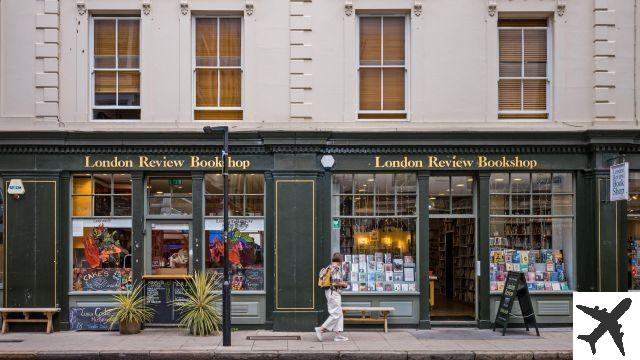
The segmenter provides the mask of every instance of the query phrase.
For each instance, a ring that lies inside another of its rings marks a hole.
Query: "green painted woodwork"
[[[476,274],[477,278],[476,286],[479,296],[477,320],[478,318],[478,326],[482,328],[487,328],[492,321],[491,317],[489,299],[490,288],[489,265],[489,253],[490,221],[489,217],[490,201],[490,172],[480,172],[478,178],[477,215],[477,228],[478,234],[476,238],[478,243],[477,248],[477,259],[481,264],[480,275]]]
[[[429,277],[429,172],[420,172],[417,177],[418,185],[418,235],[418,275],[420,295],[420,302],[419,307],[420,311],[419,318],[419,327],[425,329],[431,328],[430,319],[430,309],[429,298],[430,294]]]

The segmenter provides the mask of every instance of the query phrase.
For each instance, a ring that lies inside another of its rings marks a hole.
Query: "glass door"
[[[151,221],[147,233],[149,239],[147,273],[153,275],[165,276],[180,275],[188,275],[192,264],[191,231],[191,222],[181,222]]]

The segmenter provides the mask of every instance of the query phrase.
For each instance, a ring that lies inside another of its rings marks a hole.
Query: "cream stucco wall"
[[[98,130],[152,131],[157,130],[198,131],[207,123],[192,120],[193,95],[192,26],[193,16],[211,14],[235,14],[243,16],[244,87],[243,92],[244,120],[230,123],[237,130],[350,130],[369,131],[516,130],[520,131],[557,130],[573,131],[594,128],[637,129],[639,71],[638,26],[640,19],[637,0],[304,0],[188,0],[188,14],[181,13],[180,0],[0,0],[0,131],[35,130],[91,131]],[[547,121],[506,121],[497,119],[497,18],[504,16],[549,16],[552,26],[552,96],[551,119]],[[406,14],[410,20],[409,121],[393,122],[356,121],[357,99],[357,15],[367,13]],[[116,14],[135,13],[141,16],[141,121],[109,122],[91,120],[89,59],[90,49],[89,25],[92,14]],[[353,4],[353,14],[345,13],[345,4]],[[150,3],[150,14],[142,12],[144,2]],[[251,16],[246,12],[247,4],[255,5]],[[416,11],[416,4],[422,4],[421,12]],[[558,7],[566,2],[563,14]],[[490,12],[493,2],[497,12]]]

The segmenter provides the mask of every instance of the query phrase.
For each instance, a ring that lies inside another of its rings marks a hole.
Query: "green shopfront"
[[[635,145],[637,133],[595,132],[569,133],[410,133],[252,132],[231,134],[229,216],[239,235],[231,245],[233,326],[307,331],[325,317],[324,298],[315,283],[318,270],[327,263],[333,251],[344,254],[343,277],[349,285],[343,295],[343,305],[393,306],[392,325],[426,328],[443,324],[465,324],[484,328],[491,325],[507,271],[525,272],[539,324],[571,324],[572,291],[623,291],[637,289],[636,226],[640,187],[635,183],[640,166],[640,147]],[[33,134],[13,133],[0,142],[0,165],[2,221],[2,303],[11,307],[61,307],[55,326],[61,329],[77,328],[78,313],[99,312],[112,304],[111,296],[127,289],[136,281],[177,281],[197,271],[219,272],[221,267],[222,202],[221,141],[194,133],[163,134],[117,133],[40,133],[34,141]],[[630,163],[632,183],[630,204],[608,202],[608,166],[623,157]],[[21,179],[27,192],[17,198],[6,193],[10,180]]]

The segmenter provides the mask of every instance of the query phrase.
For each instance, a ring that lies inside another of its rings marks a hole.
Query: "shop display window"
[[[525,273],[530,290],[545,291],[571,290],[574,228],[574,190],[572,173],[494,173],[490,179],[490,283],[491,291],[503,291],[507,271],[521,271]]]
[[[416,237],[416,195],[417,183],[415,174],[339,174],[333,176],[332,205],[333,222],[335,226],[333,232],[332,250],[341,252],[344,256],[343,279],[348,285],[346,291],[359,292],[417,292]]]
[[[628,269],[628,286],[629,290],[640,290],[640,261],[639,257],[640,251],[640,172],[629,172],[629,198],[627,206],[627,245],[629,266]]]
[[[158,223],[152,223],[151,228],[151,267],[153,275],[187,275],[188,271],[190,256],[189,242],[190,238],[190,228],[188,224]]]
[[[73,219],[73,239],[72,243],[73,261],[73,282],[72,287],[74,291],[110,291],[129,290],[131,286],[131,267],[132,263],[131,250],[132,232],[130,219]]]
[[[4,276],[4,218],[5,214],[4,209],[4,199],[3,190],[0,186],[0,284],[4,283],[3,282]]]
[[[229,251],[231,286],[233,291],[264,291],[264,283],[264,178],[263,174],[229,174],[229,226],[230,234]],[[205,178],[205,237],[207,244],[207,249],[205,254],[207,271],[222,273],[223,269],[223,196],[223,176],[219,174],[207,174]]]
[[[131,190],[131,176],[127,174],[88,174],[84,175],[74,175],[72,182],[72,212],[74,217],[124,217],[131,216],[131,205],[132,201]]]
[[[193,214],[192,189],[192,182],[191,178],[185,177],[151,177],[148,182],[148,194],[147,198],[148,204],[148,215],[160,215],[164,216],[177,215],[181,215],[188,216]]]

